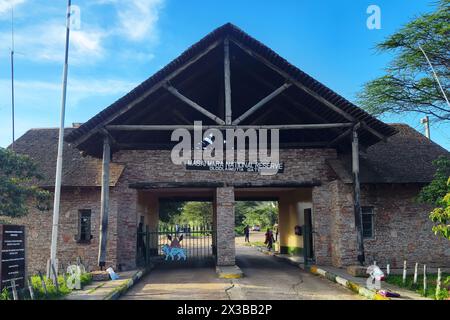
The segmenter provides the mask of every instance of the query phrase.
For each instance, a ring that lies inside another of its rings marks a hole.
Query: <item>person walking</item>
[[[244,227],[245,242],[250,242],[249,239],[250,229],[249,225],[246,225],[245,229]]]
[[[277,223],[274,225],[275,235],[275,242],[279,241],[278,240],[279,231],[279,227]]]
[[[271,228],[268,228],[266,233],[265,234],[265,242],[264,242],[266,245],[268,250],[271,251],[273,246],[274,239],[272,230],[269,229]]]

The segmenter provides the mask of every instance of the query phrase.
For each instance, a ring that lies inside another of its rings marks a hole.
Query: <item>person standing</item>
[[[249,239],[250,229],[249,225],[246,225],[245,229],[244,227],[245,242],[250,242]]]
[[[266,245],[268,250],[271,251],[273,246],[274,239],[272,230],[269,229],[271,228],[268,228],[266,233],[265,234],[265,243]]]

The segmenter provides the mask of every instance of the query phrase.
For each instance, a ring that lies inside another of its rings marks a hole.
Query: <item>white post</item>
[[[427,269],[426,265],[424,265],[423,270],[423,286],[424,296],[426,296],[427,284],[427,278],[426,273]]]
[[[429,140],[430,138],[430,132],[429,117],[427,116],[421,119],[421,123],[424,124],[425,128],[425,135]]]
[[[437,278],[436,289],[436,298],[438,299],[441,288],[441,270],[442,269],[438,268]]]
[[[387,274],[389,277],[390,273],[390,264],[387,264],[386,268],[387,270]]]
[[[407,268],[407,262],[408,261],[404,260],[403,269],[403,284],[407,283],[406,282]]]
[[[110,162],[111,153],[110,150],[110,142],[108,136],[104,136],[103,145],[102,175],[101,195],[100,228],[99,245],[98,260],[98,264],[102,270],[106,263],[107,238],[108,230],[109,201]]]
[[[47,272],[47,277],[52,278],[50,273],[52,272],[51,265],[56,265],[54,269],[58,270],[56,257],[57,251],[58,227],[59,222],[60,204],[61,181],[62,177],[63,148],[64,130],[65,109],[66,101],[67,74],[68,70],[68,53],[69,45],[70,23],[70,12],[71,0],[68,0],[67,8],[66,31],[66,38],[65,57],[63,71],[62,96],[61,104],[60,125],[58,147],[55,181],[53,216],[52,227],[51,248],[50,259]]]
[[[416,261],[415,265],[414,274],[414,282],[413,282],[415,286],[417,284],[418,270],[418,264]]]

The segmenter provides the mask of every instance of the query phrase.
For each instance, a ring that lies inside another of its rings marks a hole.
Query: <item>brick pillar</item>
[[[231,187],[216,188],[216,210],[217,218],[216,216],[217,261],[217,265],[222,266],[231,266],[235,265],[235,233],[234,229],[235,225],[235,216],[234,207],[235,203],[234,196],[234,188]]]

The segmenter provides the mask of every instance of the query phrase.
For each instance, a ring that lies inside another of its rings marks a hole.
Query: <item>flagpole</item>
[[[14,45],[15,47],[14,40],[14,4],[12,1],[11,8],[11,51],[10,55],[11,71],[11,96],[12,126],[12,141],[11,148],[14,152],[15,132],[15,102],[14,81]]]
[[[67,5],[66,30],[65,55],[63,73],[61,109],[59,134],[57,159],[55,179],[54,201],[53,212],[52,233],[51,242],[50,259],[47,272],[48,277],[52,272],[52,267],[54,267],[54,272],[58,272],[56,255],[57,251],[58,229],[60,209],[60,199],[62,175],[64,132],[65,109],[66,101],[67,76],[68,70],[68,52],[69,46],[70,24],[70,14],[71,0],[68,0]]]

